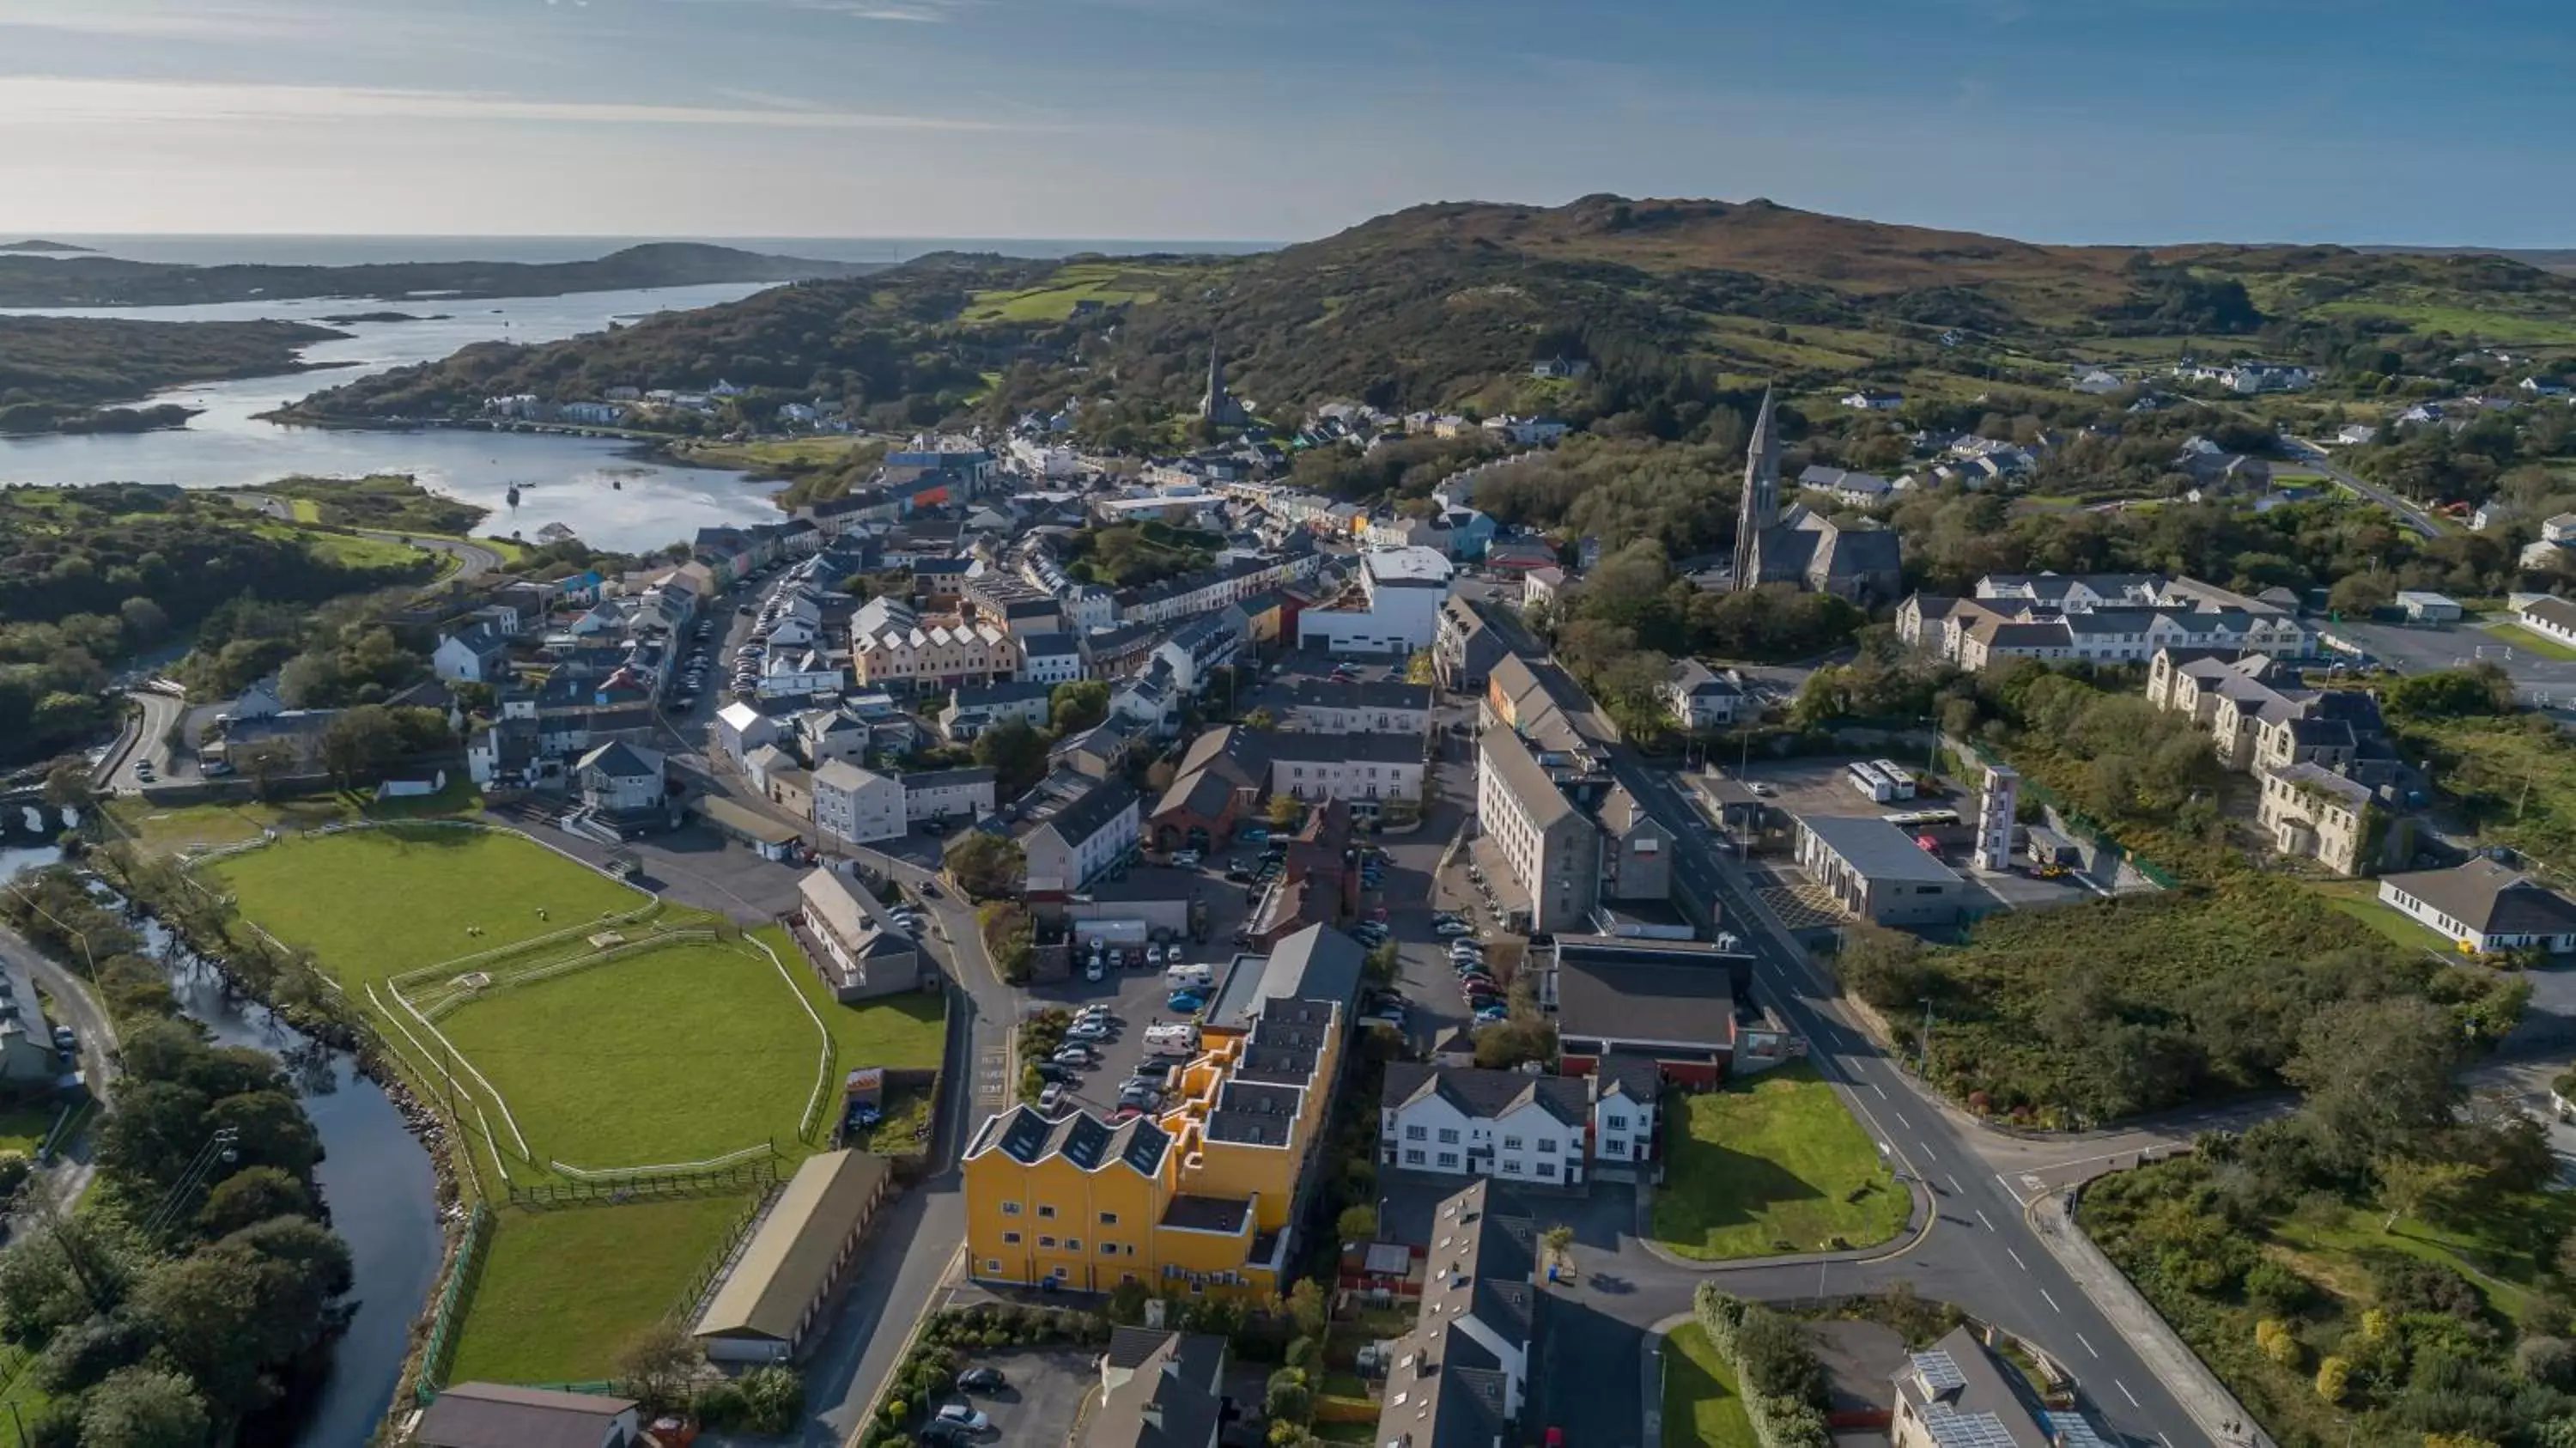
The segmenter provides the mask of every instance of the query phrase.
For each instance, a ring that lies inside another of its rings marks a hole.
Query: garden
[[[1721,1090],[1678,1098],[1668,1107],[1664,1128],[1666,1180],[1654,1196],[1651,1229],[1656,1242],[1681,1256],[1704,1261],[1871,1246],[1901,1233],[1910,1215],[1910,1198],[1894,1179],[1870,1138],[1815,1069],[1802,1062],[1731,1082]]]

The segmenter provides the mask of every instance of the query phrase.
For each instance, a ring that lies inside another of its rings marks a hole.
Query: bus
[[[1895,798],[1895,785],[1868,762],[1854,762],[1847,768],[1847,780],[1858,793],[1875,802],[1883,803]]]
[[[1900,800],[1914,798],[1916,793],[1916,782],[1910,771],[1890,760],[1881,759],[1872,762],[1872,767],[1889,781],[1894,791],[1893,797]]]
[[[1961,823],[1961,816],[1957,810],[1945,807],[1895,812],[1880,816],[1888,823],[1905,831],[1955,827]]]

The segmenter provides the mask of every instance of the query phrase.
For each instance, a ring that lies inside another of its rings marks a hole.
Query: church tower
[[[1779,515],[1779,444],[1772,389],[1766,387],[1749,442],[1734,554],[1734,591],[1751,591],[1761,583],[1761,536],[1777,524]]]
[[[1199,409],[1199,415],[1202,420],[1222,426],[1236,424],[1239,419],[1238,408],[1226,392],[1218,341],[1211,339],[1206,386]]]

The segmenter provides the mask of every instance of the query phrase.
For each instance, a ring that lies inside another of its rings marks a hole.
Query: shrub
[[[2286,1322],[2266,1317],[2258,1322],[2255,1335],[2258,1348],[2274,1362],[2284,1367],[2297,1367],[2304,1357],[2304,1347]]]
[[[753,1368],[740,1379],[739,1392],[743,1402],[742,1427],[755,1434],[784,1435],[792,1431],[804,1412],[805,1386],[800,1375],[791,1368],[770,1365]]]
[[[2401,1315],[2416,1312],[2442,1313],[2473,1322],[2483,1317],[2483,1302],[2474,1285],[2453,1268],[2415,1258],[2394,1256],[2373,1261],[2369,1267],[2374,1289],[2380,1304]]]
[[[2267,1259],[2250,1268],[2244,1277],[2244,1289],[2248,1300],[2267,1316],[2286,1317],[2295,1315],[2313,1296],[2313,1285],[2303,1276],[2285,1264]]]
[[[723,1430],[732,1429],[741,1423],[745,1409],[744,1397],[740,1388],[730,1380],[710,1385],[699,1392],[692,1405],[693,1414],[703,1426]]]
[[[2515,1350],[2516,1371],[2528,1381],[2549,1388],[2564,1390],[2576,1383],[2576,1344],[2555,1336],[2537,1335],[2524,1339]]]
[[[2314,1382],[2315,1390],[2321,1399],[2330,1404],[2340,1404],[2347,1392],[2350,1370],[2348,1362],[2344,1358],[2328,1355],[2321,1363]]]

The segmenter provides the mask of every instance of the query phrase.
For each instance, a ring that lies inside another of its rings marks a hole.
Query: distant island
[[[473,261],[327,266],[240,264],[197,266],[129,261],[100,255],[61,257],[0,255],[0,307],[136,307],[326,297],[394,299],[434,294],[443,299],[500,298],[731,283],[774,283],[851,277],[881,269],[883,264],[839,262],[760,254],[734,248],[692,243],[657,243],[630,247],[593,260],[543,264]],[[38,243],[23,243],[0,252],[29,251]]]
[[[449,320],[451,314],[431,314],[425,315],[394,311],[367,312],[327,315],[317,319],[321,324],[341,326],[365,323],[397,323],[442,320]]]
[[[0,253],[60,253],[95,254],[94,249],[41,239],[29,239],[0,245]]]
[[[298,353],[309,344],[349,336],[331,329],[281,321],[171,322],[38,316],[0,318],[0,428],[0,435],[51,432],[129,432],[184,425],[192,410],[169,403],[139,410],[113,406],[186,383],[307,371]]]

